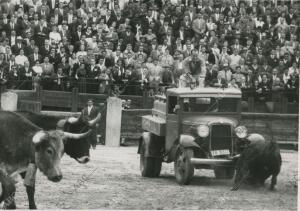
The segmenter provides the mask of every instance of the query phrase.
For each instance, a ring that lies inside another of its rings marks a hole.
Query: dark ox
[[[71,117],[67,119],[63,119],[59,117],[40,114],[30,112],[26,111],[18,111],[17,113],[25,117],[36,125],[45,130],[52,130],[57,129],[64,132],[68,134],[78,134],[82,133],[87,134],[91,131],[89,129],[93,127],[100,120],[101,114],[99,114],[94,120],[84,121],[80,118]],[[86,163],[90,160],[89,151],[90,148],[89,135],[85,135],[75,139],[74,137],[70,136],[64,138],[63,147],[65,153],[76,160],[80,163]],[[35,209],[36,207],[34,198],[35,188],[35,184],[31,182],[27,183],[25,179],[24,183],[26,187],[26,191],[28,196],[29,206],[30,209]],[[30,168],[31,173],[29,174],[31,178],[29,179],[34,180],[36,171]],[[25,177],[26,172],[21,174],[24,179]]]
[[[0,111],[0,179],[2,190],[0,198],[0,202],[4,201],[4,208],[15,208],[14,196],[15,192],[15,182],[13,179],[14,175],[20,174],[24,179],[24,183],[30,188],[26,188],[28,196],[34,195],[34,185],[35,179],[31,176],[36,174],[36,167],[50,180],[54,182],[59,182],[62,178],[62,173],[60,167],[60,161],[64,151],[64,140],[69,138],[74,139],[79,139],[87,136],[90,132],[79,134],[74,134],[62,131],[63,130],[54,130],[46,131],[34,124],[30,121],[17,113],[5,111]],[[34,200],[29,200],[29,208],[36,208]]]
[[[246,182],[253,185],[263,185],[266,179],[272,176],[270,190],[274,190],[274,188],[277,182],[277,175],[279,174],[282,162],[279,147],[275,142],[271,141],[266,141],[262,135],[258,134],[250,134],[247,138],[249,145],[242,152],[240,157],[237,162],[236,170],[237,170],[232,190],[237,190],[243,182]]]
[[[61,117],[51,116],[43,114],[39,114],[25,111],[17,112],[45,130],[58,129],[62,130],[66,132],[75,133],[82,133],[86,132],[91,128],[93,128],[95,124],[99,121],[101,117],[101,113],[93,120],[87,121],[83,121],[81,117],[77,118],[71,117],[67,119],[62,119]],[[72,158],[76,159],[80,163],[87,163],[90,159],[90,152],[89,154],[90,145],[89,136],[76,140],[76,142],[69,138],[64,143],[64,152]]]

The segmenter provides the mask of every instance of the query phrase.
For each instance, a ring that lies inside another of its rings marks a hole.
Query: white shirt
[[[27,57],[23,55],[24,56],[21,55],[19,55],[15,57],[15,63],[18,65],[24,66],[24,63],[27,62],[28,62],[28,58]]]
[[[88,106],[88,114],[89,116],[91,111],[93,107],[94,106]]]
[[[56,44],[57,43],[61,41],[61,35],[57,32],[50,32],[49,37],[51,41],[51,44],[53,40]]]

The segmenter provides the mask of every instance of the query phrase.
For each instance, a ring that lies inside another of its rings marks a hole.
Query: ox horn
[[[81,139],[87,137],[92,131],[93,130],[88,130],[87,132],[79,134],[71,133],[67,132],[63,132],[64,137],[67,138],[74,139],[78,140],[76,139]]]
[[[96,123],[100,121],[101,117],[101,113],[98,113],[97,117],[89,121],[88,120],[88,125],[91,127],[95,126]]]
[[[39,131],[34,135],[32,140],[34,144],[38,144],[41,143],[43,137],[47,135],[46,134],[45,131],[41,130],[42,131]]]

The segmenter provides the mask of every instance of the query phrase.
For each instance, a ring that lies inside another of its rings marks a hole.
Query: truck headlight
[[[209,127],[206,125],[201,125],[197,128],[197,132],[200,137],[204,138],[208,136],[209,134]]]
[[[235,132],[237,137],[242,139],[246,137],[248,135],[247,128],[244,126],[237,126],[239,127],[235,128]]]

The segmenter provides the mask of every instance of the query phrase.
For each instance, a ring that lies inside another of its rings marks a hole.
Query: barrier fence
[[[140,85],[129,85],[135,89],[139,89],[139,94],[115,93],[113,91],[113,86],[117,86],[114,84],[111,84],[105,93],[100,94],[96,93],[80,92],[80,87],[74,86],[67,90],[62,91],[60,90],[50,90],[44,89],[40,84],[35,84],[32,90],[25,90],[13,89],[18,95],[20,103],[23,101],[39,102],[40,104],[40,108],[46,107],[48,109],[52,109],[56,110],[62,109],[62,110],[75,112],[84,107],[89,98],[93,98],[98,103],[105,103],[108,96],[114,95],[118,95],[121,99],[130,100],[132,109],[143,109],[152,108],[154,99],[152,91],[148,87],[140,88]],[[267,98],[263,99],[252,90],[243,89],[242,92],[242,112],[267,113],[292,113],[299,114],[298,105],[298,99],[292,99],[292,102],[289,98],[289,93],[285,90],[276,91],[270,92],[270,94]],[[6,88],[2,84],[1,89],[3,93]],[[119,86],[126,86],[123,84],[117,84]]]

